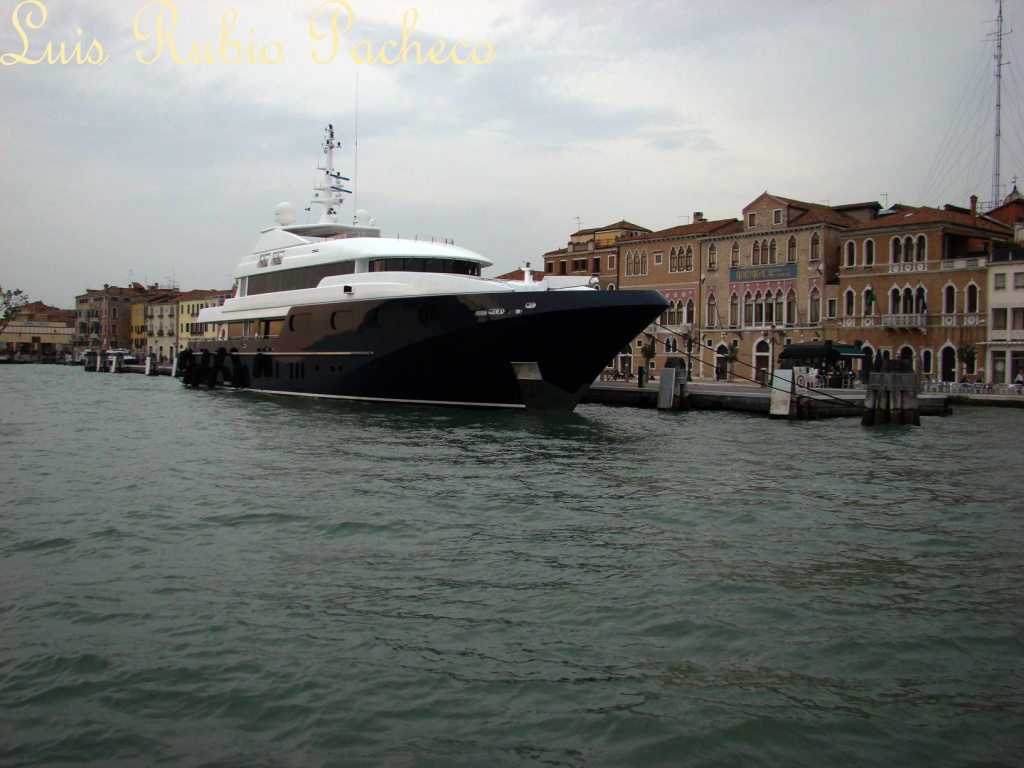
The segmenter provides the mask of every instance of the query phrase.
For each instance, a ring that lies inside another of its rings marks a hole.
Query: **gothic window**
[[[815,325],[819,324],[821,319],[821,303],[819,290],[815,287],[811,291],[809,295],[809,320],[810,324]]]
[[[787,311],[786,324],[792,326],[796,324],[798,315],[797,308],[797,300],[795,291],[791,289],[788,294],[787,299]]]
[[[731,251],[731,267],[738,267],[740,260],[740,247],[738,241],[734,241]]]
[[[977,313],[979,310],[979,293],[977,285],[971,283],[966,290],[966,302],[965,311],[968,313]]]
[[[746,328],[752,326],[754,322],[754,299],[751,293],[747,292],[744,299],[744,313],[743,324]]]
[[[733,293],[730,299],[729,312],[729,326],[734,328],[739,326],[739,298],[737,294]]]
[[[707,312],[706,327],[713,328],[717,326],[717,301],[714,294],[710,294],[707,299]]]
[[[894,237],[891,242],[891,263],[896,264],[901,262],[902,258],[902,248],[901,241],[898,237]]]
[[[874,266],[874,244],[873,240],[867,240],[864,245],[864,266]]]
[[[787,249],[787,262],[791,263],[795,263],[797,259],[797,242],[795,236],[791,236],[789,239]]]
[[[811,243],[810,261],[816,261],[820,260],[820,238],[819,234],[815,232],[812,237]]]
[[[844,295],[844,314],[847,316],[853,316],[855,313],[855,295],[853,291],[848,289]]]
[[[756,241],[753,244],[752,248],[751,265],[754,266],[759,266],[761,262],[760,247],[760,243]]]
[[[919,286],[915,293],[915,313],[922,314],[927,312],[926,293],[923,286]]]
[[[717,249],[715,243],[710,243],[708,251],[708,269],[711,270],[717,269]]]
[[[695,304],[693,300],[689,299],[686,305],[686,317],[685,322],[691,324],[694,322]]]
[[[945,288],[944,293],[943,312],[947,314],[955,314],[955,308],[956,290],[954,286],[950,285]]]

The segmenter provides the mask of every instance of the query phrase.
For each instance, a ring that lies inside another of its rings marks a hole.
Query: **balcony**
[[[1002,342],[1006,343],[1013,342],[1024,342],[1024,329],[992,329],[989,334],[989,342]]]
[[[918,329],[923,330],[927,327],[928,313],[921,313],[919,314],[898,314],[882,315],[881,324],[883,328],[900,329]]]

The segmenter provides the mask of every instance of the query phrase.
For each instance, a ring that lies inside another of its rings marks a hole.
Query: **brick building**
[[[987,337],[987,273],[993,244],[1012,237],[1012,230],[1000,221],[978,214],[974,198],[970,209],[947,205],[941,209],[895,205],[874,220],[850,226],[839,235],[840,264],[836,279],[829,283],[826,300],[824,338],[847,343],[861,342],[867,366],[877,357],[907,360],[922,378],[948,382],[985,375],[978,354]]]

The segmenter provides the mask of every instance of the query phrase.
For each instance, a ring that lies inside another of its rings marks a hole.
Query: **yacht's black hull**
[[[276,338],[225,339],[194,346],[192,358],[178,359],[187,383],[232,385],[270,393],[378,401],[572,411],[587,388],[613,358],[669,305],[656,291],[570,290],[416,297],[345,302],[293,308]]]

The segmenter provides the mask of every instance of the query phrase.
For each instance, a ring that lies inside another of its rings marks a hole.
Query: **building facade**
[[[117,348],[130,348],[132,344],[132,303],[146,295],[147,289],[137,283],[129,287],[122,287],[105,284],[102,289],[89,289],[83,294],[76,297],[76,326],[75,347],[80,351],[87,349],[101,350]]]
[[[0,354],[8,360],[27,360],[49,362],[59,361],[67,354],[72,354],[76,329],[76,311],[56,308],[37,301],[24,304],[0,333]]]
[[[1006,225],[978,214],[975,201],[970,210],[947,205],[943,209],[897,205],[882,213],[877,219],[850,227],[839,236],[840,265],[836,280],[830,282],[826,301],[824,338],[848,344],[860,343],[863,352],[862,371],[873,364],[876,358],[904,360],[924,380],[951,382],[985,377],[980,352],[987,337],[988,266],[994,242],[1002,241],[1011,231]]]
[[[212,325],[198,322],[198,315],[203,308],[223,305],[225,300],[232,297],[233,290],[194,290],[179,295],[175,299],[178,324],[176,340],[168,344],[169,357],[172,357],[191,343],[215,338],[217,331]]]

